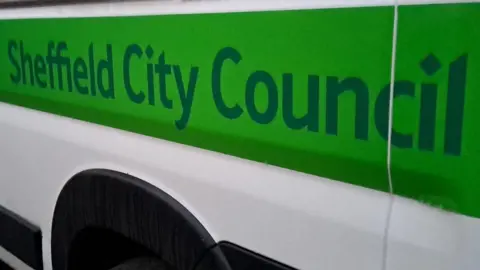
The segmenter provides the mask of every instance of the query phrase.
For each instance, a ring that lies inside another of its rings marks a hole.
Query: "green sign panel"
[[[390,71],[393,7],[242,13],[100,18],[43,19],[0,21],[0,62],[3,68],[0,84],[0,100],[7,102],[178,142],[381,190],[388,191],[386,167],[386,137],[388,125],[388,87]]]

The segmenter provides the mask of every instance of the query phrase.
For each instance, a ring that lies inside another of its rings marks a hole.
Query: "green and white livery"
[[[232,258],[223,243],[250,251],[270,262],[262,269],[390,270],[477,269],[480,261],[476,254],[480,251],[480,128],[478,124],[480,93],[480,2],[446,2],[401,0],[353,1],[170,1],[122,2],[14,7],[0,8],[0,206],[41,233],[41,255],[33,264],[25,253],[15,254],[18,247],[0,238],[0,261],[20,269],[76,269],[71,262],[81,257],[99,269],[110,269],[103,260],[77,251],[82,228],[98,227],[118,233],[137,230],[115,225],[115,212],[127,223],[142,223],[143,218],[127,221],[128,211],[153,213],[162,222],[169,217],[163,210],[133,203],[135,195],[122,197],[124,204],[109,200],[109,188],[84,187],[92,194],[99,194],[97,208],[105,207],[105,217],[85,211],[85,197],[74,195],[67,206],[85,216],[82,227],[72,220],[64,231],[55,221],[62,208],[62,196],[77,175],[97,169],[132,176],[168,195],[190,214],[221,249],[215,260],[227,262],[205,267],[210,247],[185,259],[177,246],[169,255],[125,234],[152,256],[175,269],[247,269]],[[138,255],[138,248],[133,255],[99,256],[115,262]],[[68,257],[57,258],[59,246],[66,246]],[[146,231],[153,239],[157,233]]]

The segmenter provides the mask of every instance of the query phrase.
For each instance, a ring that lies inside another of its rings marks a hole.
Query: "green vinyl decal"
[[[458,4],[411,6],[399,6],[399,13],[395,80],[399,84],[395,92],[392,145],[391,165],[394,193],[407,196],[434,206],[475,217],[480,217],[480,145],[478,141],[480,137],[480,126],[478,122],[480,115],[480,108],[477,104],[480,100],[480,3]]]
[[[388,192],[386,161],[388,118],[388,98],[391,60],[393,7],[279,11],[244,13],[172,15],[133,17],[49,19],[10,20],[0,21],[0,61],[2,68],[0,80],[0,100],[18,105],[114,127],[283,167]]]
[[[146,16],[132,17],[0,20],[0,101],[147,135],[383,191],[389,191],[387,165],[391,58],[394,16],[394,7],[358,7],[334,9]],[[475,160],[477,160],[475,91],[479,86],[479,38],[475,25],[480,25],[479,4],[450,4],[442,5],[400,7],[392,139],[392,172],[393,186],[395,193],[480,218],[480,211],[475,208],[477,191]]]

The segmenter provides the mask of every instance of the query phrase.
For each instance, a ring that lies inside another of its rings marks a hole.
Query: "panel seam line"
[[[386,270],[388,261],[388,254],[389,236],[390,230],[391,218],[393,207],[394,197],[393,190],[393,183],[391,171],[391,158],[392,142],[393,120],[393,107],[395,79],[396,55],[398,32],[398,0],[395,0],[394,5],[393,31],[392,40],[392,51],[391,58],[389,99],[388,124],[387,154],[387,174],[389,189],[389,196],[387,213],[384,233],[383,240],[383,249],[382,270]]]

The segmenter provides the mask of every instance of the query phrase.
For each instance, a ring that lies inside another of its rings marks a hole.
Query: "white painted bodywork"
[[[480,220],[445,212],[385,193],[212,152],[71,119],[0,103],[0,204],[41,227],[43,234],[44,265],[46,270],[51,270],[50,235],[53,213],[57,197],[64,184],[76,173],[93,168],[105,168],[133,175],[154,185],[171,195],[195,215],[217,241],[228,240],[294,267],[307,270],[468,270],[478,269],[480,246]],[[270,1],[213,1],[187,2],[171,1],[124,3],[0,10],[0,19],[43,17],[70,17],[192,13],[343,7],[352,6],[397,5],[393,0],[326,0]],[[21,270],[29,268],[0,248],[0,258]]]
[[[430,270],[478,270],[480,265],[480,259],[478,255],[480,251],[480,219],[454,214],[427,206],[415,201],[402,198],[395,196],[389,231],[389,241],[387,261],[388,270],[426,269]]]
[[[74,174],[90,168],[105,168],[134,175],[160,188],[175,198],[194,214],[213,236],[215,240],[229,240],[300,269],[381,269],[383,238],[389,198],[387,194],[216,153],[83,122],[0,103],[0,163],[3,167],[0,171],[0,188],[0,204],[40,226],[43,232],[43,241],[45,269],[50,269],[50,230],[56,199],[62,187]]]

